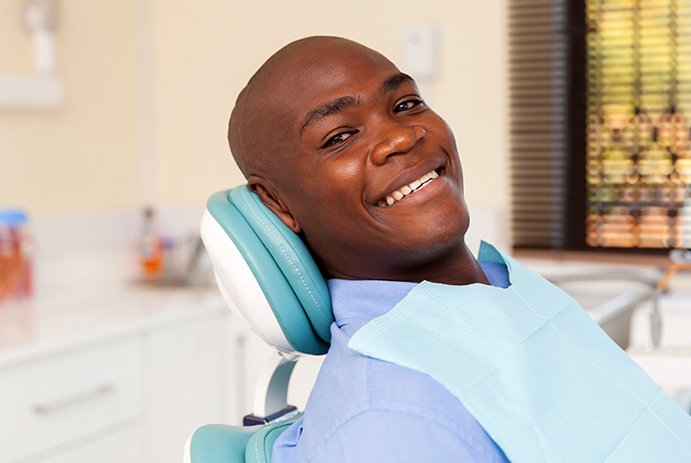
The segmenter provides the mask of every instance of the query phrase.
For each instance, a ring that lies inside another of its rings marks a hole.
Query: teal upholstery
[[[248,442],[259,426],[245,428],[236,426],[216,424],[211,424],[203,426],[196,430],[192,436],[190,443],[190,455],[192,463],[240,463],[244,461],[245,455],[245,449]]]
[[[226,232],[240,251],[263,291],[280,326],[290,344],[299,352],[317,355],[327,352],[330,337],[330,326],[333,321],[330,297],[325,281],[307,248],[300,238],[280,221],[247,186],[242,186],[214,194],[207,202],[207,209]]]
[[[262,427],[259,431],[254,433],[250,438],[245,449],[245,463],[270,463],[274,443],[283,431],[295,421],[298,417],[288,420],[269,424]]]
[[[327,343],[330,339],[330,326],[333,321],[330,294],[324,279],[311,254],[301,239],[280,221],[278,217],[265,206],[257,195],[251,192],[247,186],[241,186],[230,190],[230,196],[233,203],[243,215],[269,252],[291,286],[309,319],[316,334]]]
[[[192,463],[270,463],[273,445],[276,440],[284,430],[299,417],[295,417],[291,419],[260,426],[244,427],[215,424],[206,425],[196,430],[191,439],[190,450]]]

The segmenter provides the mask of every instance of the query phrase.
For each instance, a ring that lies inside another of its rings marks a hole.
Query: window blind
[[[511,162],[512,226],[513,245],[517,247],[533,247],[564,248],[567,244],[567,221],[564,214],[568,209],[569,156],[568,151],[570,115],[568,110],[569,90],[569,17],[568,0],[509,0],[509,29],[510,156]]]

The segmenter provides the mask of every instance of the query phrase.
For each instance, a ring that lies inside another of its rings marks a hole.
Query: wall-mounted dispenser
[[[28,109],[55,108],[60,106],[64,100],[65,92],[63,82],[56,74],[56,67],[57,59],[55,34],[58,22],[57,5],[57,0],[25,0],[23,4],[22,19],[24,26],[32,41],[34,74],[25,74],[0,72],[0,109]]]

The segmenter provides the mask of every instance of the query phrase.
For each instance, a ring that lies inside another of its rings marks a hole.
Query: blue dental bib
[[[632,359],[614,343],[573,299],[561,290],[483,242],[478,260],[507,264],[511,285],[505,289],[479,284],[452,286],[424,282],[414,288],[399,304],[386,314],[369,322],[350,339],[349,347],[362,354],[410,368],[429,375],[455,395],[476,418],[513,463],[597,462],[620,463],[644,462],[691,463],[691,418],[673,403]]]

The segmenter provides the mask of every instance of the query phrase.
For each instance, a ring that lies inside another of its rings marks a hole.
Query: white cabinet
[[[40,460],[43,463],[70,463],[87,462],[110,463],[144,463],[150,460],[144,459],[144,430],[140,425],[117,432],[109,432],[107,436],[97,440],[83,443],[74,448],[61,452]]]
[[[0,370],[0,409],[2,413],[0,420],[0,461],[9,462],[31,457],[40,460],[42,456],[50,454],[52,449],[73,447],[82,442],[89,442],[107,433],[109,429],[136,426],[141,419],[143,394],[142,379],[141,339],[130,338],[94,346],[90,349],[74,351],[6,368]]]
[[[185,441],[195,429],[204,424],[230,421],[230,397],[228,381],[228,356],[227,341],[224,337],[229,317],[225,315],[209,317],[191,323],[181,323],[151,332],[146,339],[147,351],[146,387],[147,403],[147,427],[151,445],[151,457],[146,460],[159,463],[181,461]]]
[[[181,461],[185,440],[196,427],[213,422],[231,422],[233,409],[229,369],[232,341],[228,337],[230,317],[220,300],[204,307],[193,306],[143,320],[103,333],[86,333],[82,339],[72,340],[67,344],[42,346],[32,353],[20,348],[16,356],[3,350],[0,360],[0,463],[60,462],[79,463],[105,462],[162,463]]]

